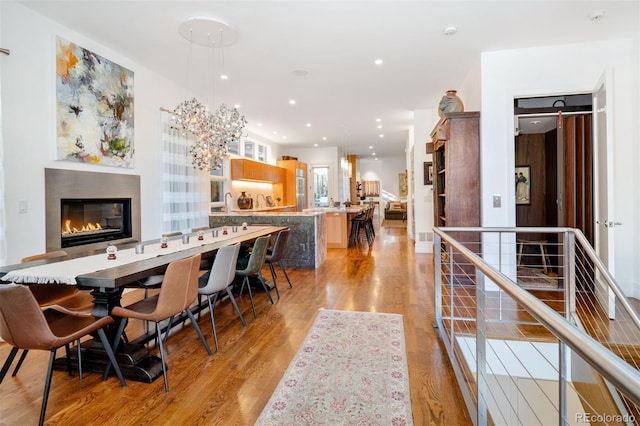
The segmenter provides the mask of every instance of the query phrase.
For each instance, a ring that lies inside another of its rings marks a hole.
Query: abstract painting
[[[134,99],[133,92],[134,76],[133,72],[103,57],[57,36],[56,45],[56,92],[57,160],[68,160],[120,167],[133,167],[134,147]]]
[[[406,169],[405,172],[399,174],[399,196],[402,198],[407,197],[408,193],[407,173]]]

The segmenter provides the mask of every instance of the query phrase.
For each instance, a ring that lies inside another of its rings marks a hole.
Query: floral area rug
[[[256,423],[260,425],[413,425],[407,363],[402,315],[397,314],[328,310],[320,309],[311,329]]]

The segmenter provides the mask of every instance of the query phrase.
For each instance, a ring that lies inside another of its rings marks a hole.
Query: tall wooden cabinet
[[[479,112],[460,112],[458,113],[446,113],[431,134],[433,146],[433,173],[435,225],[439,227],[480,227],[480,174],[479,151]]]
[[[446,113],[431,134],[433,146],[434,225],[441,227],[480,227],[480,195],[479,129],[479,112],[461,112],[459,113]],[[473,285],[474,269],[460,254],[453,254],[453,264],[450,277],[453,285]],[[480,234],[476,232],[449,232],[447,233],[476,253],[480,251]],[[434,250],[447,250],[447,247],[434,247]]]

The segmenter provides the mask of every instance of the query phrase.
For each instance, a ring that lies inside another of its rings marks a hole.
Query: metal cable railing
[[[633,424],[640,422],[640,374],[638,370],[640,335],[640,322],[633,308],[581,233],[570,228],[435,228],[436,321],[439,332],[446,346],[467,406],[476,424]],[[536,251],[527,250],[525,243],[534,246]]]

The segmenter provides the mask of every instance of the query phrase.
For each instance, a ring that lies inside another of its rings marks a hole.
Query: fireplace
[[[128,238],[132,236],[131,227],[131,199],[108,199],[61,199],[61,247],[63,248]]]
[[[102,250],[110,244],[120,244],[141,241],[141,214],[140,176],[136,175],[55,169],[45,168],[46,250],[51,251],[63,249],[70,254]]]

